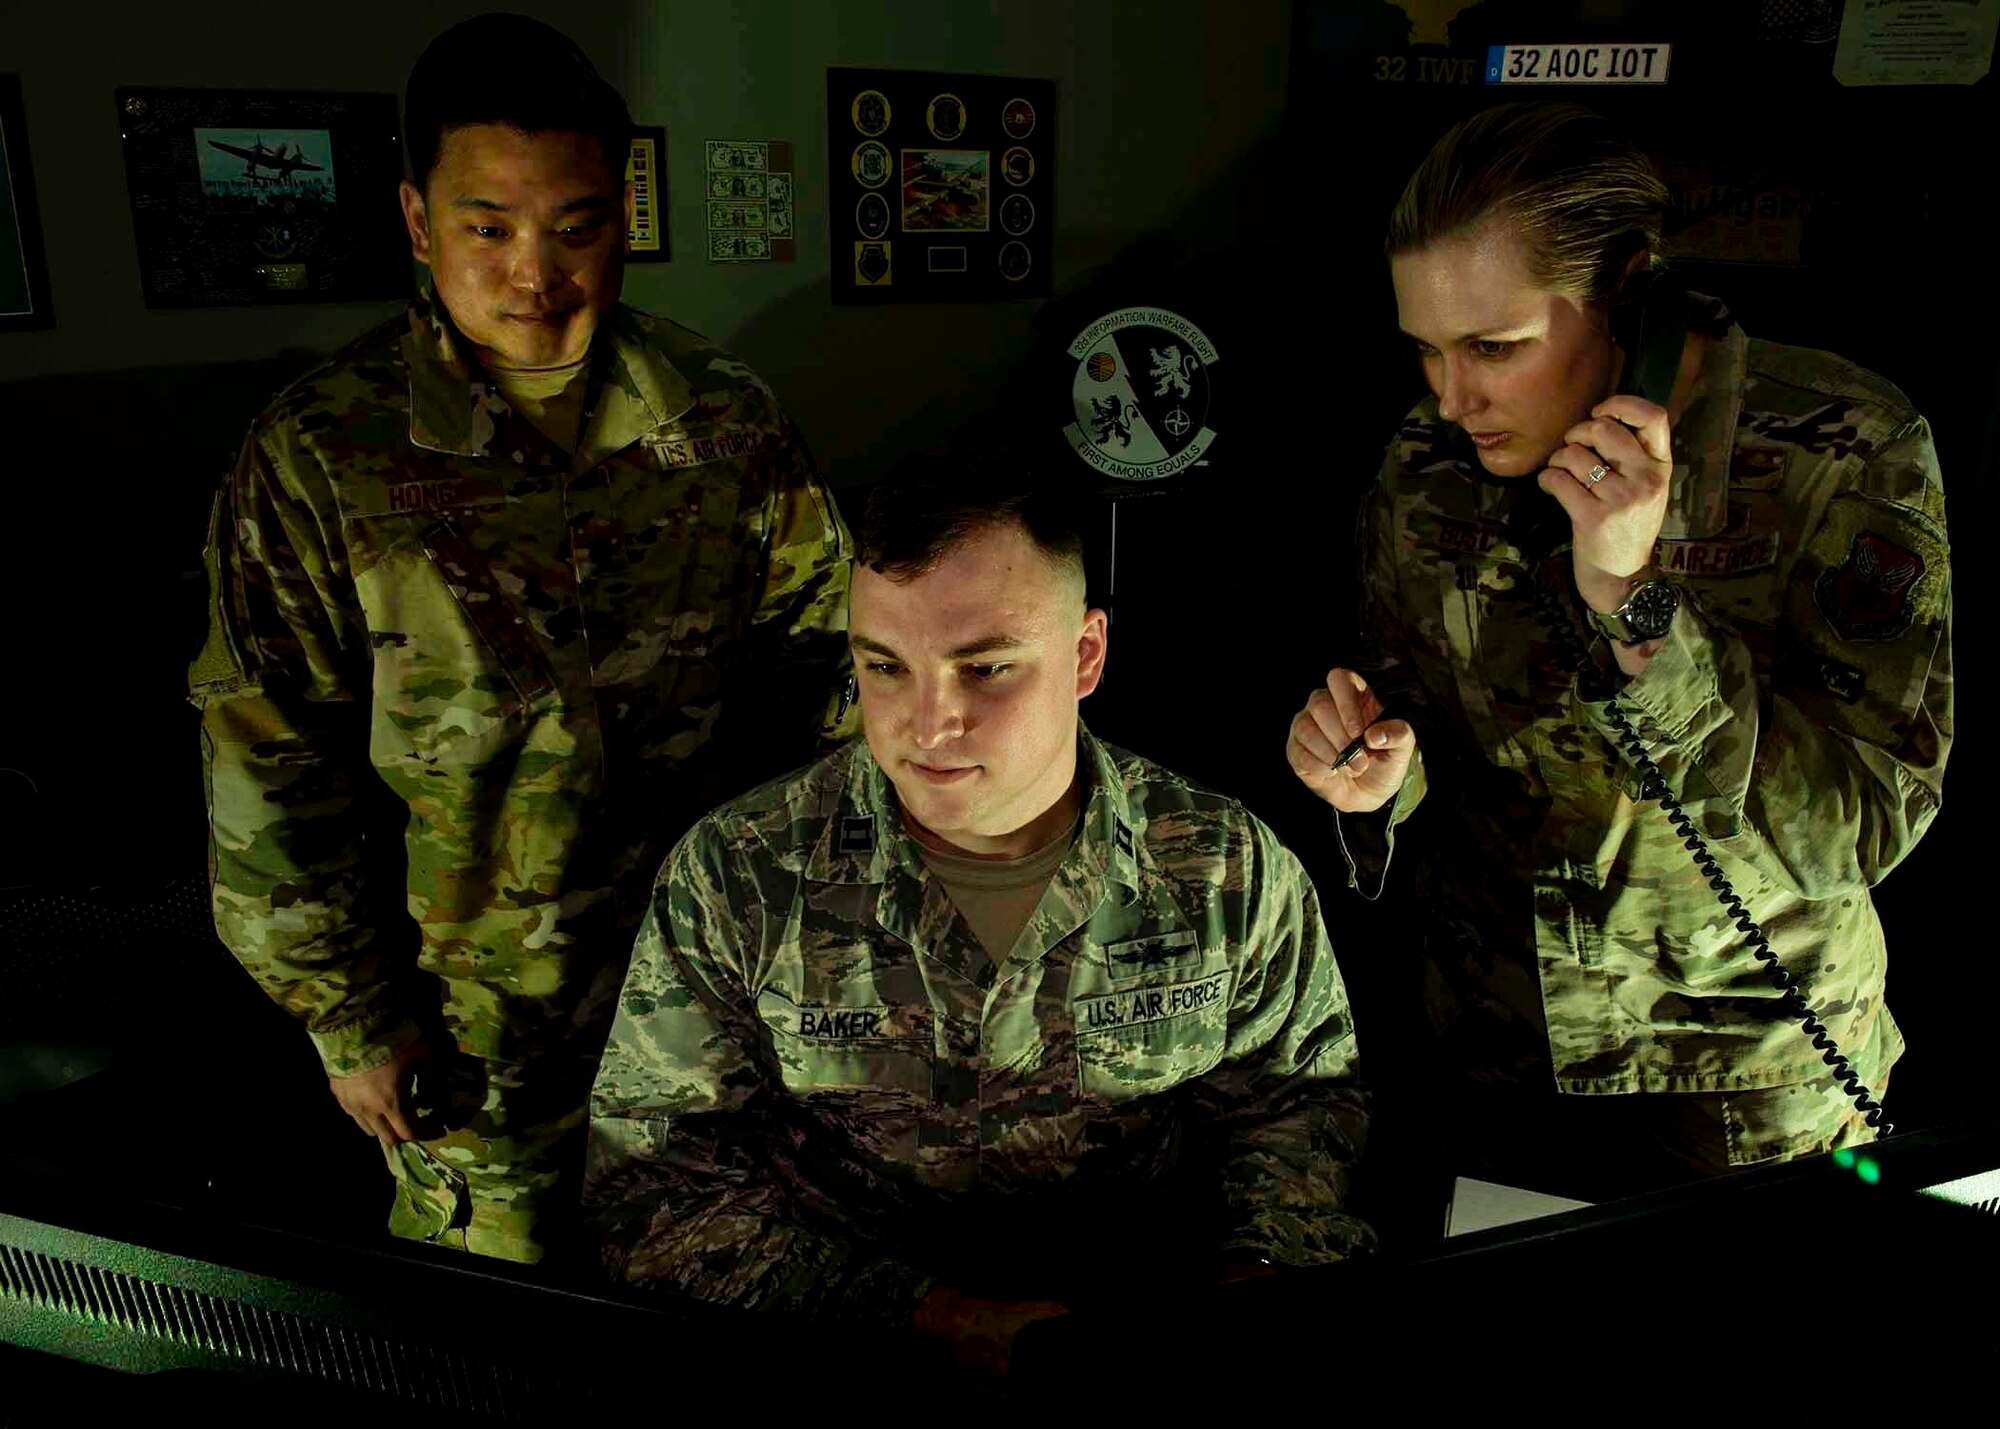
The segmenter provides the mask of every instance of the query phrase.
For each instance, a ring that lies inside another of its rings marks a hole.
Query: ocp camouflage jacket
[[[332,1076],[371,1068],[411,1039],[444,994],[460,1041],[472,1054],[518,1064],[549,1055],[593,1058],[662,852],[706,807],[813,752],[844,663],[848,543],[831,499],[767,387],[745,366],[687,329],[622,307],[607,314],[596,348],[592,403],[573,460],[504,402],[427,299],[287,388],[255,425],[218,500],[208,549],[213,605],[208,641],[190,676],[203,717],[217,931],[270,994],[305,1021]],[[391,798],[386,826],[364,813],[385,786]]]
[[[1691,325],[1715,338],[1695,393],[1675,428],[1672,499],[1655,564],[1684,596],[1669,636],[1642,676],[1624,681],[1574,595],[1566,519],[1532,481],[1485,478],[1468,443],[1427,398],[1404,421],[1363,511],[1363,621],[1383,697],[1414,720],[1421,752],[1394,818],[1430,820],[1418,889],[1437,967],[1435,1012],[1477,1055],[1480,1023],[1530,1025],[1561,1088],[1578,1092],[1750,1089],[1802,1082],[1826,1071],[1656,801],[1642,796],[1636,763],[1618,746],[1605,701],[1579,679],[1533,599],[1535,581],[1551,587],[1679,800],[1841,1048],[1876,1087],[1902,1047],[1884,1003],[1884,943],[1868,890],[1908,854],[1937,812],[1952,729],[1949,551],[1930,429],[1895,387],[1829,354],[1749,340],[1714,300],[1689,297]],[[1527,535],[1553,511],[1556,540]]]

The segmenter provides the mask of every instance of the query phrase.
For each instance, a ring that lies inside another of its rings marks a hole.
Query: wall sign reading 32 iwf
[[[1115,310],[1087,326],[1067,350],[1077,362],[1072,391],[1075,420],[1064,432],[1080,458],[1107,475],[1126,480],[1150,480],[1170,476],[1202,463],[1216,435],[1207,424],[1212,389],[1208,370],[1219,360],[1215,346],[1198,327],[1174,312],[1138,307]]]

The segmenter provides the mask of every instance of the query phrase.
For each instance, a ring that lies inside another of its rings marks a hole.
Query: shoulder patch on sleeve
[[[1843,564],[1822,571],[1814,583],[1813,602],[1837,637],[1846,642],[1888,641],[1907,633],[1917,615],[1915,595],[1928,568],[1923,555],[1872,530],[1853,534]]]
[[[1889,751],[1903,751],[1922,764],[1933,757],[1919,748],[1937,719],[1949,720],[1949,652],[1945,645],[1951,601],[1949,550],[1943,529],[1920,509],[1851,491],[1832,499],[1793,567],[1786,598],[1788,652],[1780,657],[1784,687],[1811,721]]]
[[[1809,597],[1812,610],[1839,641],[1853,645],[1896,641],[1916,627],[1927,627],[1941,616],[1949,597],[1949,548],[1943,530],[1922,511],[1900,503],[1851,492],[1832,501],[1802,555],[1795,578]]]

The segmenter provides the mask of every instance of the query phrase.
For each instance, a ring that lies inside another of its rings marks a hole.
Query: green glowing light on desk
[[[1874,1184],[1880,1181],[1881,1171],[1878,1163],[1872,1158],[1863,1157],[1858,1160],[1856,1170],[1859,1177],[1866,1184]]]
[[[1835,1164],[1843,1169],[1851,1169],[1854,1165],[1856,1158],[1856,1153],[1850,1148],[1843,1147],[1834,1151],[1832,1158]]]

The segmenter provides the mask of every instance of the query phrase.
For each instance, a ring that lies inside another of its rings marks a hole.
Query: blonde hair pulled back
[[[1668,190],[1648,156],[1595,111],[1571,102],[1516,102],[1485,109],[1447,131],[1413,173],[1391,215],[1385,249],[1390,256],[1418,251],[1444,240],[1470,238],[1494,226],[1503,226],[1523,244],[1531,280],[1539,287],[1599,307],[1616,300],[1634,255],[1645,253],[1647,269],[1659,266],[1660,229],[1669,203]]]

